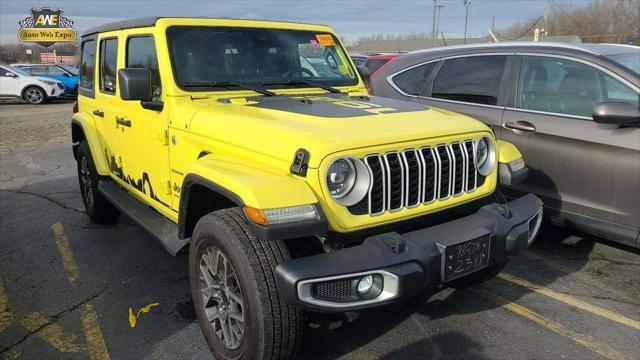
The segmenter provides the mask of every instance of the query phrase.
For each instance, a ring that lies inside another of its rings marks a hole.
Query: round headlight
[[[486,176],[490,174],[493,170],[495,166],[496,160],[496,154],[494,146],[492,142],[486,137],[483,137],[476,141],[475,151],[475,155],[476,167],[478,171],[481,175]]]
[[[332,198],[338,203],[344,206],[350,206],[359,202],[367,195],[371,181],[369,171],[362,161],[353,157],[342,157],[333,161],[329,166],[327,170],[326,179],[327,188]]]

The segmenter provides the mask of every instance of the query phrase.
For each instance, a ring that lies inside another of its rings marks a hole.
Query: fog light
[[[373,285],[374,280],[372,275],[369,275],[362,277],[358,282],[357,286],[357,290],[359,294],[364,294],[368,292],[371,288]]]

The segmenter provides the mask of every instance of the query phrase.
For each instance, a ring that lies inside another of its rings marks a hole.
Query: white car
[[[52,99],[54,99],[64,95],[64,86],[62,82],[52,79],[41,77],[33,76],[19,69],[9,65],[0,65],[0,99],[20,98],[31,104],[41,104]]]

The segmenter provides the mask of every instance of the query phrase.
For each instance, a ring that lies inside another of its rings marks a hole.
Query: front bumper
[[[436,287],[445,282],[444,253],[446,247],[488,235],[489,251],[488,265],[505,263],[510,255],[518,254],[527,248],[535,239],[542,219],[542,200],[530,194],[505,204],[493,203],[480,208],[475,214],[434,226],[402,234],[391,232],[369,237],[360,245],[329,253],[294,259],[276,267],[276,282],[281,299],[286,303],[317,311],[350,311],[382,305],[414,294],[425,288]],[[380,293],[372,298],[345,297],[328,298],[326,294],[355,292],[356,279],[370,274],[379,280]],[[318,289],[322,290],[323,296],[317,296]]]

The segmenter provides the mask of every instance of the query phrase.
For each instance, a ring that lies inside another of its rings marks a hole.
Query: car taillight
[[[372,88],[373,80],[382,73],[383,70],[387,67],[394,61],[398,58],[394,57],[378,68],[374,73],[370,75],[370,87],[368,91],[370,95],[374,95],[373,86]]]

